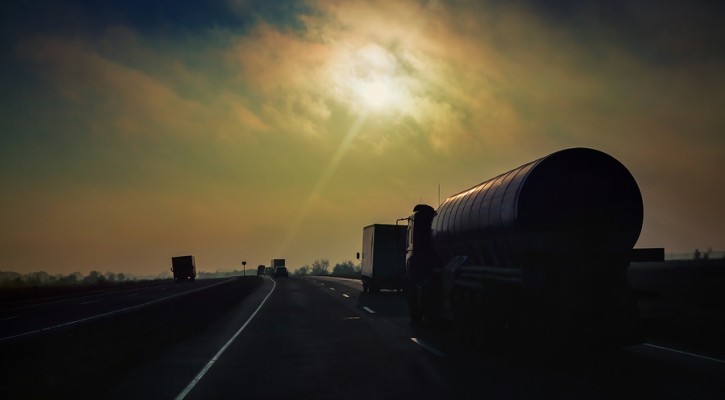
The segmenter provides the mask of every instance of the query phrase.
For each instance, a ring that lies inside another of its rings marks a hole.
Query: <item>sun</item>
[[[369,108],[374,109],[380,109],[386,106],[391,95],[390,85],[380,78],[376,78],[371,80],[365,80],[359,83],[357,90],[358,94]]]
[[[379,115],[386,115],[401,109],[404,105],[407,91],[405,87],[406,77],[402,74],[399,63],[395,55],[387,49],[377,44],[369,44],[363,47],[347,52],[343,52],[340,58],[340,64],[335,68],[338,72],[334,80],[339,83],[340,92],[344,101],[356,107],[360,107]]]

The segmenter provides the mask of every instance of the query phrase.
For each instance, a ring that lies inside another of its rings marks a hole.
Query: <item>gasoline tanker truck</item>
[[[638,326],[638,312],[635,298],[628,284],[626,272],[643,224],[643,202],[639,188],[630,172],[617,160],[601,151],[585,148],[572,148],[559,151],[516,168],[448,198],[435,210],[429,205],[417,205],[408,219],[406,259],[407,297],[412,322],[452,320],[467,341],[479,342],[485,338],[519,336],[550,342],[624,345],[643,341]],[[663,258],[664,249],[650,249],[642,254]]]

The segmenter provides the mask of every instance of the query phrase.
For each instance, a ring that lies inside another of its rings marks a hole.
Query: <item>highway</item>
[[[139,289],[99,293],[24,307],[0,310],[0,340],[3,398],[256,399],[318,398],[322,399],[465,398],[511,399],[522,398],[644,398],[721,399],[725,394],[725,362],[714,355],[689,353],[651,343],[593,357],[571,355],[550,357],[523,351],[510,344],[475,350],[458,343],[451,329],[410,326],[403,296],[395,292],[363,293],[360,281],[326,277],[251,278],[203,281],[178,285],[172,283]]]

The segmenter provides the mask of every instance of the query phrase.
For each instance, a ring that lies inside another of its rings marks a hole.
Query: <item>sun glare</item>
[[[339,73],[336,80],[340,85],[345,101],[364,108],[377,114],[398,111],[404,106],[407,90],[405,90],[404,78],[401,74],[397,61],[394,55],[384,48],[375,44],[370,44],[346,54],[341,60],[342,67],[338,69]]]
[[[373,109],[381,108],[385,106],[390,95],[390,90],[387,84],[381,80],[374,80],[366,82],[362,82],[358,90],[358,93],[369,107]]]

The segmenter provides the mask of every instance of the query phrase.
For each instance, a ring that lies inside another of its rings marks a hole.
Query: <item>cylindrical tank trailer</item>
[[[409,285],[406,292],[413,320],[444,318],[452,319],[471,335],[481,335],[500,328],[515,326],[528,330],[538,330],[539,335],[570,339],[574,338],[623,344],[638,341],[640,336],[636,330],[637,308],[626,278],[626,269],[643,224],[643,205],[640,191],[632,175],[619,161],[601,151],[585,148],[572,148],[559,151],[521,166],[446,199],[437,210],[427,205],[417,205],[409,218],[406,263]]]

